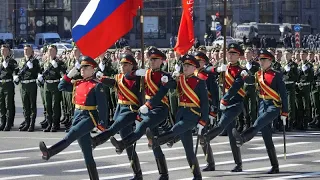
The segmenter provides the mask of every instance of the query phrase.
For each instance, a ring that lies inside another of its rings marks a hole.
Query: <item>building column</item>
[[[257,22],[258,23],[260,19],[260,7],[259,0],[256,0],[259,2],[254,4],[255,18],[255,22]]]
[[[279,0],[274,0],[273,5],[273,21],[274,23],[278,23],[279,12],[278,8],[279,10],[278,6],[279,4]]]

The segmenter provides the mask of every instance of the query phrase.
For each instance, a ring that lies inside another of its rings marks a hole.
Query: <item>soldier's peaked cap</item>
[[[207,64],[209,61],[209,59],[206,55],[206,54],[200,51],[197,51],[193,54],[194,56],[197,60],[202,60],[206,62]]]
[[[148,55],[150,59],[155,58],[157,58],[166,59],[166,56],[163,52],[156,48],[150,48],[148,51]]]
[[[121,54],[120,61],[120,63],[128,63],[133,65],[137,65],[137,63],[134,57],[130,54],[124,53],[125,54]]]
[[[180,60],[181,60],[183,64],[187,64],[197,67],[195,68],[199,68],[200,66],[199,61],[192,55],[187,54],[183,56],[182,56]]]
[[[232,43],[230,44],[229,44],[227,49],[229,53],[237,53],[241,55],[242,53],[243,55],[243,50],[242,49],[238,44]]]
[[[81,67],[86,66],[92,66],[94,68],[98,66],[98,65],[95,60],[88,56],[81,56],[80,60],[81,62]]]
[[[272,53],[265,49],[261,49],[259,52],[259,59],[268,59],[272,61],[274,60],[274,55],[273,57]]]

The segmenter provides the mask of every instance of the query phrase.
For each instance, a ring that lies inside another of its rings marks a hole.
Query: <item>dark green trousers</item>
[[[244,114],[246,122],[246,124],[251,126],[257,118],[257,98],[256,87],[253,85],[247,85],[249,86],[245,86],[246,95],[244,99],[244,103],[245,111],[246,111]]]
[[[314,108],[314,114],[316,119],[320,120],[320,85],[316,85],[313,90],[312,93],[312,104]]]
[[[0,130],[1,129],[5,128],[5,126],[9,128],[6,129],[10,129],[13,124],[14,115],[15,111],[14,102],[14,86],[13,82],[7,82],[1,83],[1,80],[0,83],[0,106],[1,126]]]
[[[45,93],[45,98],[47,114],[47,118],[49,126],[54,125],[52,126],[58,127],[60,123],[61,111],[61,103],[60,105],[61,99],[61,93],[58,89],[58,84],[59,82],[55,83],[45,83],[44,88]]]
[[[292,128],[293,128],[293,123],[296,122],[296,93],[295,84],[286,85],[287,92],[288,104],[288,109],[289,113],[288,114],[288,118],[287,120],[288,122],[286,126]]]
[[[72,119],[74,112],[74,104],[71,102],[73,101],[72,97],[72,93],[70,92],[63,92],[66,103],[65,105],[66,107],[65,106],[66,110],[66,114],[70,117],[68,118]]]
[[[24,117],[25,117],[25,120],[30,122],[30,118],[33,120],[35,120],[37,115],[37,102],[36,104],[37,98],[37,86],[36,82],[33,82],[29,83],[25,83],[27,84],[21,83],[20,91],[22,100]]]
[[[310,105],[311,105],[310,99],[311,89],[310,85],[306,85],[306,86],[297,87],[299,88],[298,93],[296,97],[296,102],[298,111],[297,126],[298,129],[303,129],[307,128],[309,122],[311,118],[311,109]]]
[[[44,88],[43,84],[40,88],[40,92],[42,103],[44,108],[43,112],[44,114],[45,119],[46,117],[46,109],[45,100],[45,96],[44,91],[45,93]]]

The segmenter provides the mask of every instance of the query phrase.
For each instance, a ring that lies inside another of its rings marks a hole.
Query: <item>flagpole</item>
[[[227,64],[226,55],[227,51],[226,53],[226,36],[227,22],[226,24],[227,18],[226,20],[227,14],[227,0],[224,0],[224,11],[223,28],[223,34],[224,38],[223,43],[223,64]],[[225,75],[223,72],[220,77],[221,77],[220,82],[222,82],[223,87],[223,91],[222,93],[224,96],[225,92]]]
[[[140,14],[140,23],[141,39],[141,62],[142,60],[141,64],[141,68],[143,69],[145,68],[144,51],[144,29],[143,12],[143,7],[139,6]],[[141,77],[140,86],[140,91],[142,95],[142,104],[146,103],[145,102],[144,84],[144,76]]]

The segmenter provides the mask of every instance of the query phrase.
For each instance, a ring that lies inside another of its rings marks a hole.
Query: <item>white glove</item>
[[[204,126],[199,123],[197,125],[198,131],[198,135],[201,135],[202,133],[202,129],[203,131]]]
[[[54,60],[52,60],[51,63],[54,68],[57,68],[58,66],[57,62]]]
[[[141,106],[139,109],[140,113],[144,114],[148,113],[149,110],[147,106],[145,105]]]
[[[77,61],[76,61],[75,66],[78,70],[79,69],[81,68],[81,64]]]
[[[246,63],[246,67],[249,71],[252,67],[252,64],[248,62]]]
[[[226,106],[221,103],[220,104],[220,110],[226,110],[228,108]]]
[[[178,64],[175,64],[174,69],[175,67],[175,71],[180,72],[181,68]]]
[[[37,78],[39,82],[42,82],[43,80],[43,75],[42,74],[38,74],[38,78]]]
[[[214,125],[214,123],[216,119],[216,118],[210,115],[209,114],[210,124],[210,125]]]
[[[99,64],[99,67],[102,72],[103,70],[104,72],[105,67],[105,63],[104,65],[101,61]]]
[[[286,126],[286,121],[287,117],[285,116],[281,116],[281,120],[283,121],[283,126]]]
[[[75,67],[71,69],[67,75],[67,77],[71,78],[75,76],[78,72],[78,69]]]
[[[8,67],[8,63],[5,61],[4,60],[2,64],[4,68],[7,68]]]
[[[288,65],[286,65],[284,69],[285,69],[286,72],[289,72],[290,70],[290,66]]]
[[[28,68],[31,69],[33,68],[33,63],[29,61],[27,63]]]
[[[179,77],[180,74],[179,71],[174,71],[172,74],[172,76],[173,78],[178,77]]]
[[[163,83],[167,83],[168,81],[168,76],[162,76],[161,79],[162,84]]]
[[[135,120],[135,126],[137,127],[141,122],[137,120]]]
[[[19,82],[19,78],[16,74],[14,77],[13,75],[14,82]]]
[[[138,69],[136,72],[136,76],[145,76],[146,72],[146,69]]]
[[[309,68],[304,64],[302,67],[302,70],[305,71]]]
[[[104,74],[100,71],[99,70],[96,74],[96,76],[98,79],[102,77]]]
[[[240,74],[243,78],[244,77],[248,76],[248,74],[246,70],[242,70]]]
[[[227,69],[227,65],[223,64],[221,66],[217,68],[217,72],[220,73],[221,72],[225,72]]]

